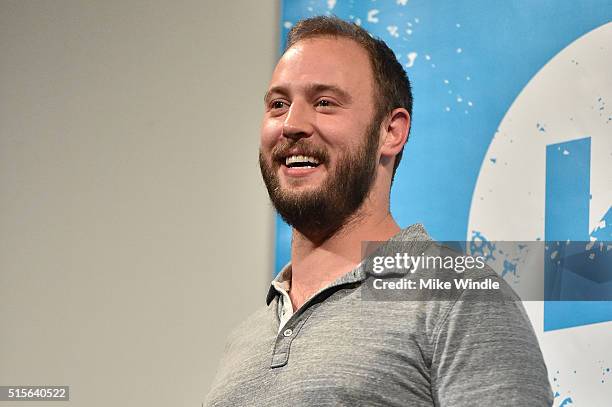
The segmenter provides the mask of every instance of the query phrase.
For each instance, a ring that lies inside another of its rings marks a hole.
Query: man
[[[275,69],[265,99],[265,112],[261,131],[260,168],[271,199],[278,213],[293,227],[291,262],[272,283],[265,305],[231,334],[206,406],[319,406],[323,405],[412,406],[551,406],[552,397],[545,367],[533,330],[519,301],[477,302],[462,293],[446,301],[364,301],[361,289],[368,277],[362,262],[362,241],[385,241],[411,244],[430,240],[421,225],[414,225],[402,231],[389,212],[390,187],[409,133],[412,105],[409,80],[391,50],[359,27],[331,17],[317,17],[296,23],[289,34],[287,48]]]

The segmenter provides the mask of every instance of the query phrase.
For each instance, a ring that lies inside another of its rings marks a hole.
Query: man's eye
[[[285,107],[285,102],[281,101],[273,101],[271,105],[272,108],[275,109],[283,109],[281,108]]]
[[[328,107],[332,106],[332,105],[331,101],[324,99],[320,99],[316,104],[316,106],[321,107]]]

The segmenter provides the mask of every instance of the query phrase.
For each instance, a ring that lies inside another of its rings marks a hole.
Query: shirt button
[[[283,333],[284,336],[287,337],[291,336],[293,332],[291,329],[286,329]]]

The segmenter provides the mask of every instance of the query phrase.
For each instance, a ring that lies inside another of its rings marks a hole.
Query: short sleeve
[[[498,406],[529,407],[552,406],[553,398],[546,366],[534,331],[521,301],[503,279],[499,278],[501,288],[499,292],[486,298],[472,290],[463,292],[441,321],[434,338],[434,349],[431,368],[432,392],[437,406],[445,407],[480,406]]]

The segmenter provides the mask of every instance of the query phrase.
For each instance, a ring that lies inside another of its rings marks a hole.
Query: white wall
[[[197,1],[176,3],[160,1],[0,1],[0,385],[71,385],[71,402],[52,405],[89,406],[200,406],[212,381],[227,332],[255,308],[264,304],[272,266],[273,219],[256,160],[263,95],[276,58],[278,43],[278,1]]]

